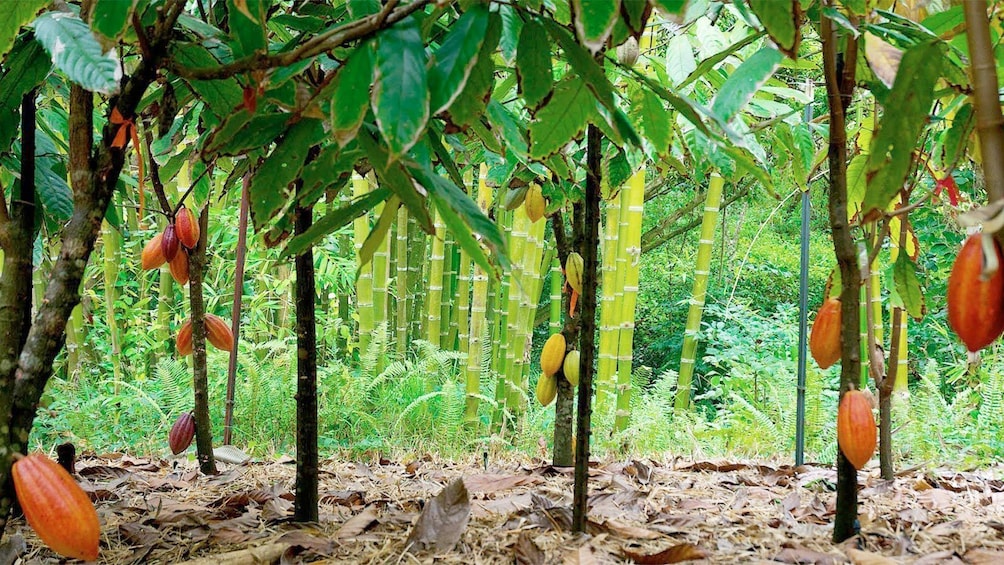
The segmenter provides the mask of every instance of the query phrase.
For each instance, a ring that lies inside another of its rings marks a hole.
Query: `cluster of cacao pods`
[[[206,313],[204,318],[205,324],[206,337],[210,344],[223,351],[232,351],[234,344],[234,336],[230,327],[222,318],[213,314]],[[192,338],[192,321],[188,318],[179,330],[176,337],[176,349],[179,355],[186,356],[192,353],[193,349]]]
[[[877,439],[877,430],[872,411],[872,403],[870,399],[870,395],[860,390],[849,390],[844,393],[838,408],[837,421],[837,436],[838,446],[848,461],[857,469],[861,469],[870,459],[875,451]]]
[[[529,187],[525,196],[523,205],[526,214],[533,224],[544,217],[547,203],[543,196],[541,188],[537,183],[530,183]]]
[[[566,341],[562,333],[556,333],[551,335],[545,343],[541,352],[540,361],[542,373],[537,383],[536,392],[537,400],[544,406],[548,405],[556,398],[557,386],[557,372],[561,369],[565,357]]]
[[[65,469],[44,455],[40,454],[31,454],[16,461],[13,466],[12,475],[15,492],[27,522],[43,542],[54,551],[66,557],[90,561],[96,560],[99,552],[100,526],[95,508],[89,497]]]
[[[991,344],[1004,332],[1004,265],[1004,257],[999,245],[991,235],[973,234],[966,239],[954,263],[948,280],[947,303],[949,325],[971,352],[976,352]]]
[[[809,347],[813,358],[822,369],[827,369],[835,363],[840,360],[842,348],[841,325],[842,316],[841,309],[841,301],[836,298],[830,298],[823,303],[818,312],[813,323],[810,334]]]
[[[169,433],[169,446],[173,454],[177,455],[185,451],[191,444],[194,438],[195,432],[195,422],[193,414],[189,411],[179,416],[172,427]]]
[[[174,279],[181,285],[187,284],[189,279],[188,249],[194,249],[199,240],[200,230],[197,218],[186,207],[182,207],[176,214],[173,223],[169,223],[167,227],[148,242],[141,253],[141,265],[144,270],[156,269],[167,263]]]

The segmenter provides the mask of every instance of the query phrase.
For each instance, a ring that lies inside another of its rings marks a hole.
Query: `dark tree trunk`
[[[569,467],[574,464],[572,443],[573,437],[574,389],[564,377],[563,371],[559,370],[557,377],[558,384],[555,409],[555,422],[553,440],[553,457],[552,464],[557,467]],[[555,238],[559,262],[564,265],[572,248],[565,231],[562,212],[558,211],[551,216],[551,225]],[[569,299],[567,294],[563,294],[562,311],[565,322],[562,329],[562,333],[566,340],[566,349],[573,348],[579,334],[579,316],[568,316]]]
[[[315,276],[312,248],[308,248],[295,258],[296,279],[295,294],[297,349],[297,376],[296,485],[294,519],[299,522],[318,522],[318,455],[316,362],[317,357],[315,314]],[[312,225],[312,207],[296,207],[294,233],[303,235]],[[302,181],[297,181],[297,191],[302,190]]]
[[[238,347],[240,335],[240,318],[241,314],[245,264],[247,247],[247,236],[249,205],[249,194],[250,174],[246,174],[243,180],[242,185],[235,270],[235,278],[231,328],[234,338],[234,345],[229,357],[224,424],[224,434],[223,443],[228,445],[232,443],[232,430],[236,381]]]
[[[217,473],[213,452],[212,440],[213,436],[210,415],[206,351],[205,318],[205,307],[202,287],[206,262],[206,254],[209,208],[208,202],[200,214],[200,236],[197,247],[189,254],[190,279],[189,284],[192,330],[193,362],[193,386],[195,406],[196,438],[197,455],[201,472],[208,475]]]

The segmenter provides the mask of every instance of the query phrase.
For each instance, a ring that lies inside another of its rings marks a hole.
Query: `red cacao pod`
[[[990,344],[1004,332],[1004,257],[997,242],[993,240],[993,249],[1000,268],[987,280],[983,280],[982,275],[984,260],[980,234],[973,234],[965,242],[954,263],[949,277],[947,295],[948,323],[970,351],[976,352]]]
[[[179,330],[176,337],[176,349],[179,355],[184,356],[192,354],[193,350],[192,333],[193,335],[192,323],[190,319],[185,321]]]
[[[143,270],[157,269],[167,262],[163,253],[162,246],[163,233],[157,233],[144,247],[141,254],[141,266]]]
[[[198,220],[191,211],[183,206],[177,213],[175,219],[175,232],[181,244],[190,249],[194,249],[198,242],[200,235],[200,229]]]
[[[176,256],[180,247],[176,230],[174,224],[168,224],[163,232],[161,241],[163,254],[166,260],[170,263]]]
[[[841,322],[842,317],[840,300],[836,298],[829,298],[820,308],[813,323],[810,334],[809,347],[813,357],[821,369],[827,369],[835,363],[840,360],[842,351]]]
[[[177,455],[185,451],[191,444],[194,438],[195,432],[195,421],[192,413],[184,413],[178,417],[169,433],[169,446],[173,454]]]
[[[183,286],[189,282],[189,260],[187,252],[183,249],[179,249],[174,258],[169,263],[170,272],[177,283]]]
[[[89,497],[65,469],[44,455],[33,454],[17,460],[13,465],[12,476],[16,494],[27,522],[46,545],[62,556],[89,561],[97,560],[99,552],[100,527],[96,511]]]
[[[867,463],[874,453],[876,446],[877,431],[868,394],[858,390],[847,390],[841,399],[837,416],[837,438],[839,447],[847,459],[856,469],[860,469]]]
[[[234,336],[229,325],[221,317],[211,314],[205,314],[205,322],[206,336],[209,342],[218,349],[225,351],[232,351],[234,344]]]

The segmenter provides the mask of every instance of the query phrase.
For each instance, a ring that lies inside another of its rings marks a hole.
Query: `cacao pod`
[[[181,244],[190,249],[194,249],[198,243],[200,235],[200,229],[198,220],[190,210],[183,206],[176,214],[174,226],[177,237]]]
[[[162,233],[159,233],[146,243],[141,254],[141,266],[143,270],[157,269],[167,262],[162,249]]]
[[[574,387],[578,385],[580,373],[580,352],[577,350],[571,350],[566,355],[563,364],[563,373],[568,382]]]
[[[543,347],[541,354],[540,361],[542,372],[545,376],[550,376],[555,374],[561,368],[565,357],[566,341],[564,337],[561,333],[555,333],[548,338]]]
[[[12,476],[16,494],[27,522],[45,544],[57,553],[66,557],[90,561],[96,560],[99,552],[100,526],[95,508],[89,497],[65,469],[44,455],[32,454],[17,460],[13,465]]]
[[[546,209],[546,201],[543,196],[540,186],[535,183],[530,183],[528,190],[523,203],[526,214],[532,223],[535,223],[543,217]]]
[[[840,402],[837,417],[837,436],[838,444],[845,457],[856,469],[860,469],[867,463],[874,453],[876,446],[877,431],[868,395],[859,390],[847,390]]]
[[[192,339],[193,331],[191,319],[185,321],[179,330],[176,337],[176,349],[179,355],[184,356],[192,354],[193,350],[193,343]]]
[[[234,344],[234,336],[229,325],[223,319],[218,316],[206,313],[205,319],[206,336],[209,342],[218,349],[225,351],[232,351]]]
[[[195,421],[192,413],[186,412],[179,416],[172,427],[169,434],[169,446],[173,454],[177,455],[185,451],[191,444],[194,438],[195,432]]]
[[[536,397],[542,406],[548,406],[555,399],[557,392],[557,377],[553,374],[550,375],[542,374],[538,381],[536,389]]]
[[[584,268],[584,261],[581,255],[576,252],[572,252],[567,256],[565,267],[565,273],[566,279],[570,287],[581,295],[583,291],[582,286],[582,279]]]
[[[836,298],[829,298],[820,308],[813,323],[810,333],[809,345],[812,356],[821,369],[827,369],[835,363],[840,360],[842,350],[841,323],[842,317],[840,300]]]
[[[189,267],[188,254],[184,249],[180,249],[172,260],[169,261],[169,268],[172,276],[178,284],[184,286],[189,282]]]
[[[180,246],[174,224],[173,223],[167,225],[162,234],[161,245],[162,243],[162,251],[166,261],[171,262],[177,255]]]
[[[997,242],[993,240],[993,249],[1000,268],[987,280],[983,280],[984,257],[981,242],[982,234],[973,234],[966,240],[953,265],[948,282],[947,298],[948,320],[950,326],[970,351],[976,352],[990,344],[1004,332],[1004,258]]]

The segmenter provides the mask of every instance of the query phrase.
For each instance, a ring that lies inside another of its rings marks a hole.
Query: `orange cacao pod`
[[[195,432],[195,423],[194,416],[189,411],[179,416],[169,432],[169,446],[173,454],[177,455],[185,451],[191,444],[194,438]]]
[[[234,336],[229,326],[221,317],[211,314],[205,314],[205,320],[206,336],[209,342],[218,349],[229,352],[233,349],[234,343]]]
[[[162,234],[161,242],[163,255],[168,262],[171,262],[176,256],[179,250],[179,243],[174,224],[168,224]]]
[[[12,471],[13,482],[18,500],[28,523],[45,544],[62,556],[89,561],[97,560],[99,551],[100,527],[96,511],[89,497],[66,470],[43,454],[33,454],[22,458],[14,463]]]
[[[181,244],[190,249],[194,249],[198,242],[200,235],[200,229],[198,221],[192,212],[185,207],[182,207],[175,216],[175,232]]]
[[[981,242],[981,234],[973,234],[966,240],[953,265],[948,283],[947,297],[948,323],[970,351],[976,352],[990,344],[1004,332],[1004,257],[997,242],[993,241],[993,248],[1000,268],[987,280],[983,280],[982,275],[984,257]]]
[[[193,332],[191,319],[185,321],[179,330],[176,337],[176,349],[179,355],[184,356],[192,354],[193,348],[192,336]]]
[[[813,323],[810,334],[809,347],[813,357],[821,369],[827,369],[835,363],[840,360],[842,347],[841,328],[841,301],[836,298],[829,298],[820,308]]]
[[[174,258],[169,263],[170,272],[177,283],[183,286],[189,282],[189,265],[187,252],[183,249],[179,249]]]
[[[166,263],[166,259],[163,253],[162,246],[163,233],[159,233],[146,243],[141,254],[141,266],[143,270],[156,269]]]
[[[873,455],[876,445],[877,431],[868,395],[859,390],[848,390],[841,399],[837,416],[837,438],[839,447],[849,462],[857,469],[861,469]]]

